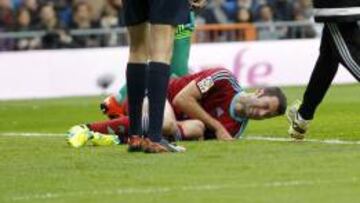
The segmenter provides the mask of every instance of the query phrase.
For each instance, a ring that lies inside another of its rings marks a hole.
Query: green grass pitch
[[[67,146],[63,136],[19,136],[23,133],[64,133],[71,125],[105,118],[97,111],[101,97],[84,97],[43,100],[19,101],[0,101],[0,202],[67,202],[81,203],[90,202],[169,202],[173,203],[188,202],[254,202],[258,203],[267,202],[285,203],[294,202],[360,202],[360,144],[329,144],[314,142],[297,143],[293,142],[280,142],[245,140],[230,143],[220,142],[189,142],[181,143],[189,150],[183,154],[173,154],[151,155],[139,153],[129,154],[124,146],[104,147],[97,148],[89,146],[79,149],[74,149]],[[360,140],[360,92],[359,85],[332,86],[311,127],[308,138],[319,140],[335,139],[353,141]],[[288,125],[284,117],[271,120],[251,123],[245,133],[248,138],[257,136],[286,138]],[[285,88],[290,101],[301,97],[305,88]]]

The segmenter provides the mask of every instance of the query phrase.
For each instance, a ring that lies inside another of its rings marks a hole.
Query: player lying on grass
[[[232,140],[240,137],[245,129],[249,119],[259,120],[270,118],[284,114],[286,107],[286,98],[280,88],[274,87],[260,88],[251,93],[247,93],[241,88],[236,79],[230,71],[222,68],[215,68],[202,71],[198,73],[178,78],[172,79],[169,84],[163,129],[165,135],[172,140],[216,139],[223,140]],[[91,138],[95,145],[105,145],[103,143],[117,144],[122,142],[126,142],[128,122],[126,114],[126,104],[119,106],[116,102],[113,97],[109,97],[102,106],[105,113],[113,120],[93,123],[86,126],[76,126],[71,129],[68,140],[71,145],[76,147],[84,144]],[[102,134],[115,134],[120,137],[112,136],[107,137]]]

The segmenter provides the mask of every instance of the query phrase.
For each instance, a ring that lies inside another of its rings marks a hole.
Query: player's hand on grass
[[[219,128],[215,133],[216,133],[216,138],[217,136],[218,140],[227,141],[233,141],[234,139],[226,129],[222,127],[223,128]]]

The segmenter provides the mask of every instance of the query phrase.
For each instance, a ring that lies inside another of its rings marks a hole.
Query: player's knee
[[[205,124],[202,122],[198,120],[194,120],[196,121],[193,121],[193,128],[194,132],[197,136],[202,137],[204,135],[205,129]]]
[[[176,133],[177,131],[177,126],[176,121],[164,121],[163,126],[163,130],[162,130],[164,135],[172,135]]]
[[[182,121],[181,125],[183,132],[183,136],[185,140],[199,140],[204,138],[205,131],[205,127],[204,123],[198,120],[191,120],[183,122]]]

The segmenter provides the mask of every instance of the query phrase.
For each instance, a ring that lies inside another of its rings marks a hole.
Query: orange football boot
[[[119,104],[114,95],[110,95],[100,104],[100,108],[104,115],[105,114],[108,118],[113,119],[118,118],[124,116],[126,112],[123,103]]]
[[[142,151],[142,145],[143,141],[142,137],[137,135],[132,135],[134,136],[130,136],[128,140],[128,152],[138,152]]]

